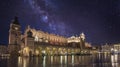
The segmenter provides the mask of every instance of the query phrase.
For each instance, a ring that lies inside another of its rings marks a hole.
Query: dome
[[[28,38],[29,37],[32,37],[33,34],[30,29],[27,33]]]
[[[18,17],[16,15],[14,19],[12,22],[13,24],[20,25],[18,21]]]

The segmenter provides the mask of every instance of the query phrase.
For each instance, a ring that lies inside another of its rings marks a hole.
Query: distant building
[[[104,52],[110,52],[111,51],[111,47],[113,46],[106,44],[101,46],[101,51]]]
[[[92,48],[92,47],[91,43],[85,42],[85,47],[88,48]]]
[[[113,44],[112,50],[113,49],[119,52],[120,54],[120,44],[119,43],[117,44]]]

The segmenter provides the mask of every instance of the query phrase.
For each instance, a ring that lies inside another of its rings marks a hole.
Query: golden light
[[[30,47],[25,47],[23,50],[23,55],[25,56],[29,56],[30,49],[28,48]]]
[[[36,55],[39,55],[39,51],[37,50],[35,51]]]

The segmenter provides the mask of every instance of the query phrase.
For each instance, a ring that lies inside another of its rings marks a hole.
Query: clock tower
[[[9,36],[9,45],[20,45],[21,41],[21,27],[18,21],[18,18],[16,16],[10,25]]]
[[[10,25],[9,34],[9,46],[8,44],[9,53],[14,56],[18,56],[19,54],[20,47],[21,43],[21,27],[18,21],[18,18],[16,16]]]

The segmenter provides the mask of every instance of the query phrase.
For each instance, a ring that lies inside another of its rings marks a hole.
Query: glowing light
[[[23,67],[27,67],[28,65],[29,58],[23,58]]]
[[[23,50],[23,55],[25,56],[29,56],[29,51],[31,50],[27,47],[26,46]]]
[[[18,67],[21,67],[22,65],[22,58],[20,57],[18,57]]]
[[[115,49],[111,48],[111,52],[112,51]]]
[[[67,56],[65,56],[65,64],[67,64]]]
[[[42,53],[45,54],[46,52],[47,51],[43,50]]]
[[[51,56],[51,63],[53,63],[53,56]]]
[[[44,56],[43,59],[43,67],[46,67],[46,56]]]
[[[111,55],[111,62],[113,67],[118,67],[118,55],[117,54],[115,55]]]
[[[115,62],[118,62],[118,55],[115,55],[114,58]]]
[[[35,36],[35,41],[39,41],[38,36]]]
[[[36,55],[39,55],[39,51],[37,50],[35,51]]]
[[[117,49],[114,49],[115,52],[117,52]]]
[[[74,64],[74,55],[72,55],[72,64]]]
[[[68,43],[72,43],[73,42],[77,43],[81,41],[80,40],[79,37],[71,36],[73,37],[71,37],[67,39]]]
[[[62,65],[63,62],[63,56],[60,56],[60,61]]]

